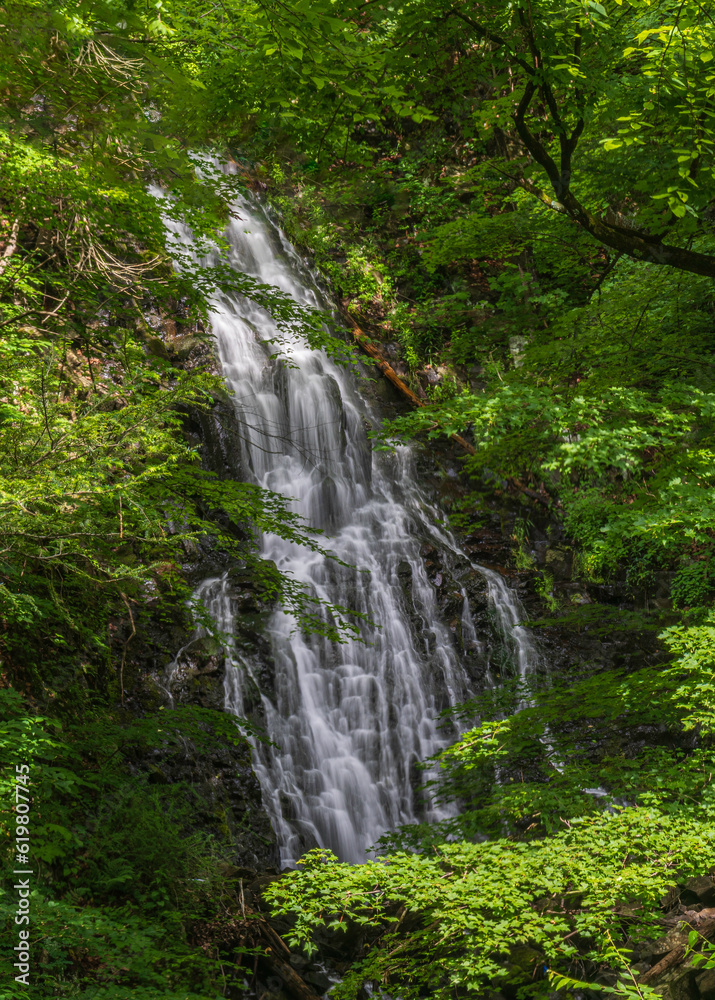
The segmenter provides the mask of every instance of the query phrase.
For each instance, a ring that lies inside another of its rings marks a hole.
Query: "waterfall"
[[[276,610],[268,626],[273,676],[270,692],[260,685],[252,658],[229,645],[225,678],[226,709],[242,716],[248,683],[260,687],[265,729],[274,747],[256,743],[254,765],[286,865],[313,846],[328,846],[343,860],[357,862],[384,832],[406,823],[443,816],[421,800],[420,787],[425,779],[416,765],[450,741],[440,726],[439,712],[473,694],[453,632],[438,614],[435,588],[419,550],[426,535],[456,553],[455,541],[434,524],[439,516],[419,490],[410,448],[400,446],[392,453],[372,452],[365,427],[377,421],[356,390],[353,375],[302,344],[294,348],[290,365],[271,357],[264,341],[278,335],[270,315],[250,301],[220,295],[212,303],[211,326],[241,428],[241,464],[255,484],[291,498],[293,509],[327,534],[325,545],[339,558],[338,562],[271,534],[261,538],[261,553],[323,600],[364,612],[380,627],[364,629],[366,642],[331,643],[321,636],[304,636],[287,613]],[[242,198],[228,229],[232,266],[286,292],[303,305],[324,307],[326,303],[310,272],[261,206]],[[526,671],[532,653],[525,630],[513,627],[521,616],[516,599],[498,574],[482,569],[507,642],[513,646],[520,674]],[[198,593],[223,632],[232,634],[234,614],[228,575],[203,581]],[[481,647],[464,588],[460,633],[473,650]]]

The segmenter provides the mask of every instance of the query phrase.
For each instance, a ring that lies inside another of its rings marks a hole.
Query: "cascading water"
[[[367,407],[355,391],[352,375],[303,345],[293,352],[291,366],[271,358],[263,341],[278,335],[268,313],[249,301],[221,296],[214,304],[211,322],[226,380],[231,388],[242,433],[242,464],[257,485],[292,498],[294,507],[310,524],[323,529],[340,563],[273,535],[262,537],[262,554],[321,599],[366,613],[380,628],[366,628],[367,645],[352,641],[339,645],[295,630],[293,618],[281,611],[274,613],[268,630],[274,667],[273,692],[262,694],[266,733],[276,746],[256,745],[255,766],[285,864],[293,863],[309,846],[328,846],[343,860],[357,862],[385,831],[416,820],[439,818],[425,809],[418,790],[422,779],[414,766],[447,742],[438,725],[439,711],[469,696],[468,680],[451,630],[439,620],[435,594],[419,550],[425,534],[454,550],[454,542],[434,526],[435,515],[416,486],[410,450],[402,447],[391,453],[372,453],[366,434]],[[241,200],[228,230],[232,266],[284,291],[305,306],[326,306],[308,270],[260,206]],[[498,575],[484,569],[492,602],[522,674],[527,670],[532,652],[524,629],[513,628],[520,616],[516,600]],[[232,634],[234,615],[228,576],[203,581],[198,593],[224,633]],[[226,708],[244,715],[244,693],[255,665],[230,647],[225,678]],[[463,591],[462,638],[476,648],[480,645]]]

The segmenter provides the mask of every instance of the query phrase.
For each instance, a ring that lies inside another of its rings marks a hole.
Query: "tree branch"
[[[521,100],[513,116],[518,135],[531,156],[542,168],[548,176],[557,198],[569,216],[601,243],[636,260],[675,267],[688,272],[715,278],[715,257],[683,248],[662,243],[658,236],[610,224],[594,215],[576,197],[570,188],[571,159],[584,126],[583,120],[579,120],[571,136],[560,135],[562,157],[560,170],[542,143],[530,130],[525,121],[525,116],[538,89],[533,80],[529,79]],[[557,109],[555,124],[562,123]],[[550,96],[544,93],[548,104]],[[551,93],[547,84],[544,89]]]
[[[540,188],[525,181],[516,181],[546,205],[567,214],[599,242],[635,260],[675,267],[680,270],[715,278],[715,257],[685,248],[664,244],[659,236],[610,224],[593,214],[576,198],[571,189],[573,156],[585,126],[584,117],[580,116],[570,134],[564,121],[551,86],[544,79],[537,82],[541,59],[531,23],[527,23],[523,10],[519,11],[535,67],[515,53],[506,39],[452,6],[450,13],[468,25],[477,37],[508,51],[510,60],[523,70],[527,78],[524,92],[513,117],[517,133],[528,152],[549,178],[556,200],[550,199]],[[526,124],[526,115],[537,92],[542,94],[559,139],[560,161],[558,165],[542,143]],[[581,32],[577,31],[574,40],[574,59],[580,63],[582,42]]]
[[[509,48],[508,42],[501,36],[491,31],[457,9],[452,7],[451,13],[455,16],[463,21],[470,26],[475,34],[481,39],[492,43],[499,47]],[[515,53],[511,52],[511,58],[531,77],[534,72],[533,68],[523,59]]]

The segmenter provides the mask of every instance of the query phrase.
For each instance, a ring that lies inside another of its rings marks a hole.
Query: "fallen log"
[[[309,986],[289,964],[268,950],[266,960],[283,981],[288,992],[297,1000],[320,1000],[320,996]]]
[[[640,976],[638,980],[639,984],[647,984],[655,980],[668,970],[682,961],[686,954],[686,946],[679,945],[666,954],[658,963]],[[707,919],[698,926],[697,915],[695,919],[690,922],[684,922],[686,927],[694,929],[703,937],[708,938],[715,934],[715,918]]]
[[[347,318],[353,329],[353,336],[359,345],[375,362],[382,373],[408,400],[414,407],[423,407],[428,404],[418,397],[397,374],[366,335],[348,314]],[[476,455],[476,449],[459,434],[453,434],[449,437],[458,444],[470,455]]]
[[[364,332],[360,329],[352,318],[347,314],[348,322],[352,325],[354,338],[359,345],[375,362],[381,372],[400,392],[414,407],[423,407],[429,404],[417,396],[394,370]],[[540,493],[525,486],[516,478],[511,477],[508,481],[513,487],[529,498],[546,506],[551,506],[552,500],[547,494]],[[476,449],[460,435],[455,433],[449,437],[470,455],[477,455]]]
[[[363,351],[373,359],[382,373],[408,400],[414,407],[421,407],[427,404],[419,398],[396,373],[379,351],[359,327],[355,326],[353,330],[353,336]]]
[[[523,485],[519,480],[514,477],[509,477],[508,482],[515,488],[528,497],[546,506],[550,506],[551,502],[551,498],[546,494],[537,492]]]
[[[264,918],[260,918],[258,922],[261,934],[266,940],[271,948],[277,953],[281,954],[287,959],[290,955],[290,950],[283,940]]]
[[[686,949],[682,946],[678,946],[669,953],[649,970],[641,975],[638,980],[638,984],[647,984],[657,979],[670,968],[680,962],[685,955]]]
[[[249,946],[251,950],[250,954],[254,959],[254,974],[259,961],[282,980],[288,993],[296,1000],[320,1000],[320,996],[292,967],[289,963],[291,953],[289,947],[263,916],[251,907],[246,906],[242,899],[242,909],[244,933],[240,941],[243,947]]]

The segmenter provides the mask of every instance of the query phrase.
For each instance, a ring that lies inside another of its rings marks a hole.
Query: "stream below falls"
[[[475,694],[464,661],[465,641],[478,653],[483,644],[471,616],[467,591],[462,587],[460,642],[439,615],[435,591],[420,551],[426,538],[458,563],[481,572],[514,671],[524,675],[534,666],[536,654],[526,630],[516,624],[525,617],[515,595],[498,573],[472,564],[449,533],[437,525],[443,516],[419,487],[411,449],[401,446],[392,453],[372,450],[366,431],[380,421],[360,395],[354,374],[300,343],[291,350],[291,365],[270,356],[275,347],[264,342],[279,335],[269,314],[249,300],[216,295],[210,321],[240,427],[240,461],[246,479],[292,499],[292,508],[327,535],[323,543],[340,562],[268,533],[261,540],[261,554],[324,601],[362,611],[380,627],[363,627],[364,642],[331,643],[321,636],[303,636],[290,615],[276,610],[268,626],[273,676],[271,691],[261,690],[263,725],[274,746],[255,743],[254,766],[285,865],[292,865],[311,846],[329,847],[342,861],[361,862],[380,835],[402,824],[439,819],[448,814],[425,804],[419,790],[426,777],[415,765],[455,739],[456,732],[440,727],[439,712]],[[260,203],[240,198],[228,229],[231,265],[282,290],[304,305],[331,308],[317,280]],[[225,680],[225,708],[244,717],[247,684],[255,690],[257,666],[251,656],[229,644]],[[236,613],[228,574],[203,580],[197,593],[223,632],[231,636]]]

